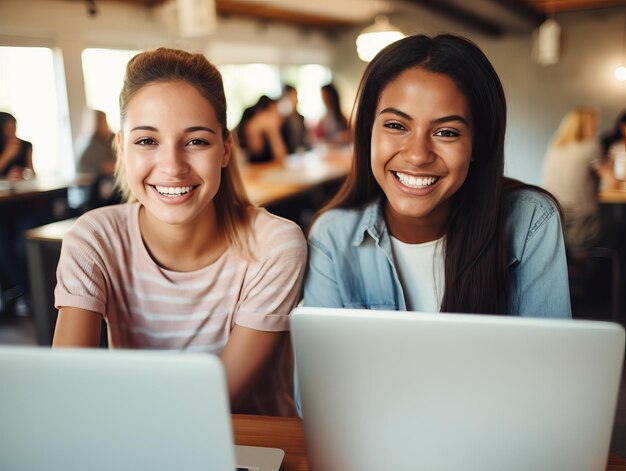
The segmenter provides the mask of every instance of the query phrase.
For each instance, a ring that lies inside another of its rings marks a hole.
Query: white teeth
[[[413,188],[424,188],[430,186],[436,182],[440,178],[435,176],[427,177],[418,177],[398,172],[395,173],[401,183],[406,186]]]
[[[183,186],[179,187],[163,186],[155,185],[156,190],[162,195],[171,196],[179,196],[187,193],[193,190],[193,186]]]

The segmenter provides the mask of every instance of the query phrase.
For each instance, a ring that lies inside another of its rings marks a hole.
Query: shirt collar
[[[381,195],[365,206],[362,212],[362,215],[358,223],[358,228],[352,240],[352,245],[357,246],[362,244],[366,233],[370,235],[376,242],[378,242],[386,230],[386,225],[384,217],[384,204],[385,199]]]

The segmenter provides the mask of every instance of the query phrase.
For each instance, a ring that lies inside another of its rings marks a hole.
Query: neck
[[[418,244],[433,241],[442,237],[445,233],[445,228],[449,217],[450,207],[449,201],[438,207],[425,217],[413,217],[400,214],[394,211],[390,204],[386,201],[384,212],[386,221],[390,234],[397,239],[405,243],[412,244]]]
[[[214,206],[210,205],[206,215],[188,224],[170,224],[162,222],[152,215],[142,206],[139,215],[139,223],[143,241],[151,256],[159,266],[174,271],[186,272],[198,270],[212,264],[228,247],[226,237],[218,227]]]

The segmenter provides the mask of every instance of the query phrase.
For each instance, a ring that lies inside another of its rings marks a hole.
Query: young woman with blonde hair
[[[232,152],[232,137],[226,126],[226,105],[220,72],[201,55],[163,48],[137,55],[129,62],[120,98],[121,130],[117,137],[118,156],[117,181],[128,203],[94,210],[81,217],[64,240],[57,275],[55,303],[59,311],[53,346],[98,346],[102,319],[107,322],[109,347],[198,351],[219,355],[225,366],[232,410],[284,415],[293,412],[288,388],[277,360],[287,339],[288,314],[299,298],[307,247],[298,226],[252,206],[245,195]]]
[[[597,136],[598,115],[594,108],[580,106],[574,108],[563,117],[545,156],[543,172],[543,186],[557,198],[563,209],[565,240],[567,248],[574,250],[582,249],[594,245],[601,239],[603,231],[601,218],[599,214],[597,194],[599,181],[605,179],[610,185],[613,179],[611,167],[604,157]]]

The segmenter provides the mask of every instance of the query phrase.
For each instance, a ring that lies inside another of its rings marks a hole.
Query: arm
[[[618,184],[618,180],[616,178],[614,174],[614,163],[612,159],[606,159],[601,163],[594,169],[600,181],[600,188],[616,188]]]
[[[234,411],[247,398],[266,369],[270,360],[283,337],[288,334],[284,332],[267,332],[236,325],[232,331],[229,339],[222,353],[221,358],[225,368],[231,407]]]
[[[567,262],[563,234],[559,212],[554,208],[552,214],[539,218],[540,222],[533,220],[534,225],[538,226],[536,230],[532,228],[528,235],[522,256],[517,269],[516,289],[519,301],[517,307],[519,316],[566,318],[571,318],[571,311]]]
[[[287,149],[280,132],[280,127],[273,127],[268,129],[266,133],[270,146],[271,152],[273,156],[274,161],[282,164],[285,162],[287,154]]]
[[[102,316],[95,312],[73,307],[60,307],[57,320],[52,345],[54,348],[59,347],[98,347],[100,344],[101,326]]]
[[[33,173],[34,176],[34,169],[32,159],[32,146],[29,145],[27,152],[26,161],[26,168],[30,169]]]
[[[225,366],[233,410],[249,397],[253,402],[259,399],[281,403],[284,394],[290,394],[285,387],[291,380],[285,376],[290,373],[283,362],[286,358],[281,348],[288,335],[290,312],[300,299],[303,274],[306,261],[306,244],[302,232],[294,223],[283,221],[268,215],[259,215],[265,220],[257,224],[257,241],[254,248],[255,253],[266,254],[266,258],[258,258],[249,264],[234,318],[234,326],[222,355]]]
[[[336,272],[331,253],[320,242],[313,238],[309,239],[309,260],[304,282],[304,305],[316,307],[343,307],[343,303],[336,278]]]
[[[13,160],[18,156],[21,144],[19,140],[16,138],[8,142],[0,155],[0,172],[4,172],[10,165]]]

